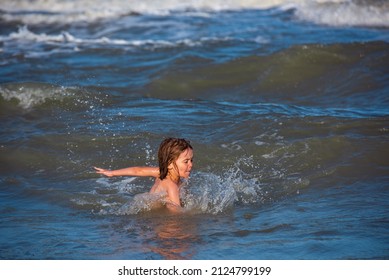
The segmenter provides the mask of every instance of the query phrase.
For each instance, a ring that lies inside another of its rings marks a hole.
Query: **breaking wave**
[[[74,89],[61,86],[55,86],[50,84],[38,83],[34,83],[20,83],[4,84],[0,86],[0,106],[1,104],[1,98],[6,102],[13,104],[23,109],[28,110],[43,104],[49,101],[53,101],[57,100],[60,101],[67,97],[73,95]]]
[[[45,57],[53,54],[78,52],[86,49],[101,48],[107,46],[111,48],[117,47],[121,48],[153,50],[161,48],[188,47],[200,46],[204,44],[230,41],[237,40],[236,38],[224,37],[204,37],[194,40],[188,38],[176,40],[156,40],[152,39],[138,40],[112,39],[107,37],[91,38],[79,38],[67,32],[62,32],[59,34],[53,34],[49,35],[44,33],[35,33],[29,30],[28,26],[21,26],[17,31],[5,36],[0,36],[0,43],[2,43],[7,47],[2,50],[3,52],[20,53],[29,58],[36,58]],[[251,40],[258,43],[267,42],[264,38],[255,38]]]
[[[305,1],[297,7],[295,14],[300,19],[320,24],[335,26],[356,26],[379,27],[389,27],[389,2],[369,0],[364,1],[334,0],[323,0],[321,1]]]
[[[244,0],[231,0],[225,1],[221,0],[203,1],[192,0],[183,2],[178,0],[160,1],[151,0],[145,1],[133,1],[129,2],[120,0],[108,1],[97,1],[92,0],[74,1],[38,0],[33,2],[26,0],[19,0],[15,1],[3,1],[2,6],[3,12],[0,16],[4,21],[16,21],[26,24],[43,24],[85,22],[89,22],[112,19],[125,16],[147,15],[168,15],[174,13],[185,13],[198,16],[207,16],[211,13],[223,11],[255,9],[268,9],[277,8],[283,10],[294,10],[295,14],[299,19],[327,25],[342,26],[346,25],[355,26],[389,27],[389,5],[386,1],[374,0],[289,0],[268,0],[264,1]]]

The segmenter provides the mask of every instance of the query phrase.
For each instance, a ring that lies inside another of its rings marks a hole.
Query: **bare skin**
[[[162,180],[159,177],[160,175],[158,167],[131,167],[115,170],[110,170],[94,167],[97,173],[110,177],[117,176],[125,176],[154,177],[155,181],[149,193],[158,194],[165,194],[166,207],[173,212],[178,212],[182,211],[179,193],[180,195],[181,178],[189,178],[193,163],[193,150],[189,148],[181,153],[174,163],[171,163],[168,167],[168,176]]]

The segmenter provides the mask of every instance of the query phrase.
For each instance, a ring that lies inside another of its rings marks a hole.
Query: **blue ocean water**
[[[343,1],[308,0],[226,1],[126,1],[19,0],[2,2],[0,14],[0,259],[388,259],[389,255],[389,7],[386,1],[363,0]],[[174,216],[164,211],[147,209],[140,196],[151,188],[152,182],[149,178],[105,178],[94,173],[93,166],[116,169],[136,165],[157,165],[156,154],[160,141],[169,136],[189,138],[194,148],[195,158],[193,173],[180,194],[186,213]]]

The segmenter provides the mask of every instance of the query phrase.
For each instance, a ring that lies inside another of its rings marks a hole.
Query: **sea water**
[[[0,259],[389,259],[389,6],[387,1],[340,0],[194,1],[104,1],[14,0],[0,3]],[[157,166],[156,156],[159,144],[166,137],[182,137],[190,140],[194,149],[194,169],[180,192],[186,213],[174,216],[162,209],[150,210],[151,199],[146,195],[153,183],[151,179],[125,177],[107,178],[94,173],[93,166],[113,169],[139,165]]]

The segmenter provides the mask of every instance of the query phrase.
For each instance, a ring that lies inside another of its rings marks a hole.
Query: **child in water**
[[[161,194],[164,198],[164,200],[168,209],[174,212],[178,212],[182,210],[180,199],[180,187],[182,184],[181,178],[189,178],[193,163],[193,149],[188,140],[177,138],[166,138],[160,145],[158,152],[159,167],[131,167],[115,170],[110,170],[94,167],[97,173],[110,177],[115,176],[142,176],[155,177],[155,181],[150,191],[151,194]]]

